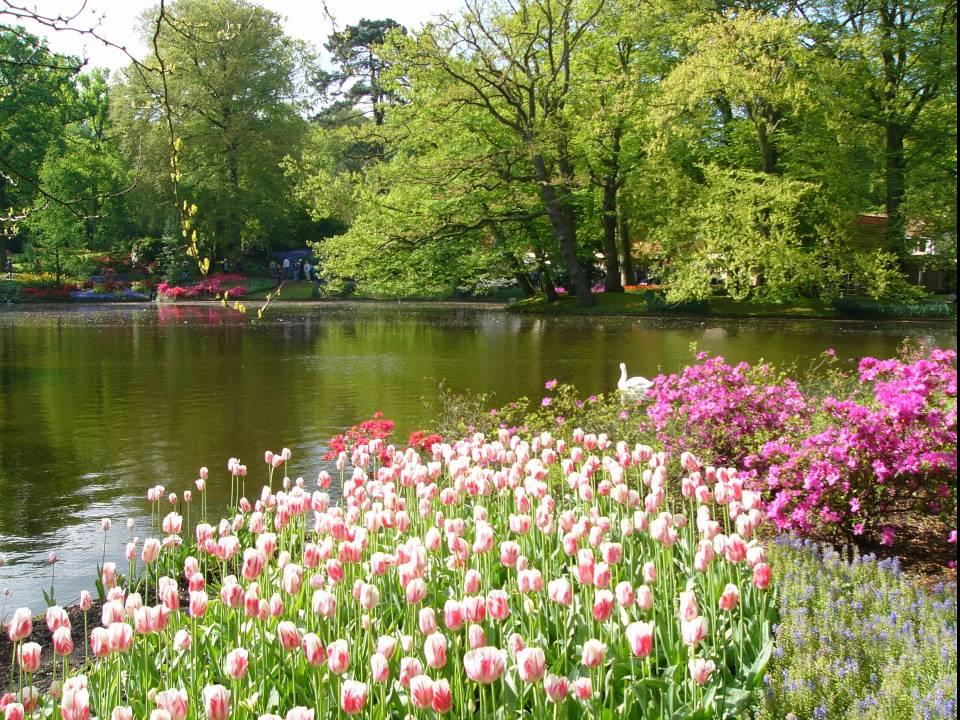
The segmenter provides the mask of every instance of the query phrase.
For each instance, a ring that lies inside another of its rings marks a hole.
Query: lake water
[[[264,449],[292,449],[292,473],[311,479],[328,464],[320,460],[327,438],[378,411],[396,421],[399,439],[428,420],[422,397],[433,395],[441,379],[453,388],[495,393],[500,404],[521,395],[538,397],[548,378],[572,383],[586,393],[615,390],[621,360],[627,362],[631,375],[675,371],[692,360],[691,346],[735,360],[804,364],[830,346],[843,358],[892,355],[905,337],[920,338],[956,349],[956,330],[947,324],[649,318],[516,317],[493,308],[415,304],[343,304],[273,306],[259,323],[215,305],[11,306],[0,310],[0,550],[7,562],[0,570],[0,591],[10,590],[0,614],[25,603],[37,611],[43,607],[41,589],[50,585],[49,551],[57,551],[56,588],[59,602],[74,601],[82,588],[92,589],[94,568],[101,555],[100,517],[111,517],[115,526],[107,536],[107,559],[122,560],[126,518],[134,517],[138,536],[147,534],[149,513],[144,491],[157,483],[178,494],[191,486],[200,465],[211,467],[210,501],[222,504],[229,491],[226,458],[238,456],[259,481]]]

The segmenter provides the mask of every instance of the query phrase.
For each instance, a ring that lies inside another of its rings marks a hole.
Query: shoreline
[[[650,311],[638,309],[606,308],[596,306],[585,308],[570,304],[554,307],[519,307],[496,300],[338,298],[326,299],[278,299],[270,302],[270,306],[289,307],[319,306],[346,307],[356,305],[376,305],[423,306],[479,309],[506,313],[516,316],[555,317],[603,317],[702,320],[806,320],[884,324],[919,323],[923,324],[956,325],[957,317],[872,317],[819,313],[779,313],[766,311],[750,312],[747,304],[743,313],[717,312]],[[161,306],[205,307],[223,304],[220,300],[191,299],[174,301],[138,300],[84,300],[12,302],[0,303],[0,309],[10,309],[16,307],[75,307],[132,306],[136,307]],[[253,309],[260,306],[262,299],[239,300]]]

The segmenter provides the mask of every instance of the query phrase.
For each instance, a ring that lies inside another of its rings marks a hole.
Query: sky
[[[156,5],[155,0],[87,0],[84,7],[84,0],[36,0],[34,5],[39,12],[48,16],[58,15],[71,16],[82,10],[71,26],[88,28],[97,24],[99,34],[131,50],[138,57],[145,55],[146,49],[140,42],[135,30],[137,19],[144,9]],[[327,0],[327,7],[340,27],[358,22],[361,18],[378,19],[389,17],[409,28],[416,28],[436,14],[455,11],[461,6],[462,0],[337,0]],[[289,36],[312,42],[319,50],[333,29],[320,0],[255,0],[285,18],[284,27]],[[27,27],[30,31],[47,37],[49,45],[55,51],[89,58],[90,66],[104,66],[115,70],[126,65],[126,56],[118,50],[105,47],[95,40],[75,33],[45,31],[38,27]]]

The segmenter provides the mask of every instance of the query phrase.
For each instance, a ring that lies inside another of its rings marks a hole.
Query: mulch
[[[33,617],[33,629],[31,634],[24,642],[37,642],[41,647],[41,665],[39,670],[33,677],[32,683],[40,692],[46,692],[50,685],[55,657],[53,650],[52,635],[46,626],[44,615]],[[82,666],[84,662],[84,650],[87,641],[84,635],[84,614],[77,605],[65,608],[71,623],[71,636],[75,645],[69,661],[71,668]],[[14,651],[14,644],[10,641],[5,628],[0,635],[0,692],[13,690],[19,679],[19,671],[15,662],[13,676],[11,676],[11,661]],[[88,629],[100,625],[102,603],[95,601],[88,615]]]

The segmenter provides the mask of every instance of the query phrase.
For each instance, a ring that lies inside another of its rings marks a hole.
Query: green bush
[[[755,719],[814,718],[818,720],[896,720],[957,717],[956,589],[938,588],[931,594],[918,587],[915,582],[900,572],[896,559],[877,561],[872,557],[838,552],[832,548],[783,536],[770,548],[769,559],[779,583],[779,612],[775,648],[765,679],[766,699]]]

